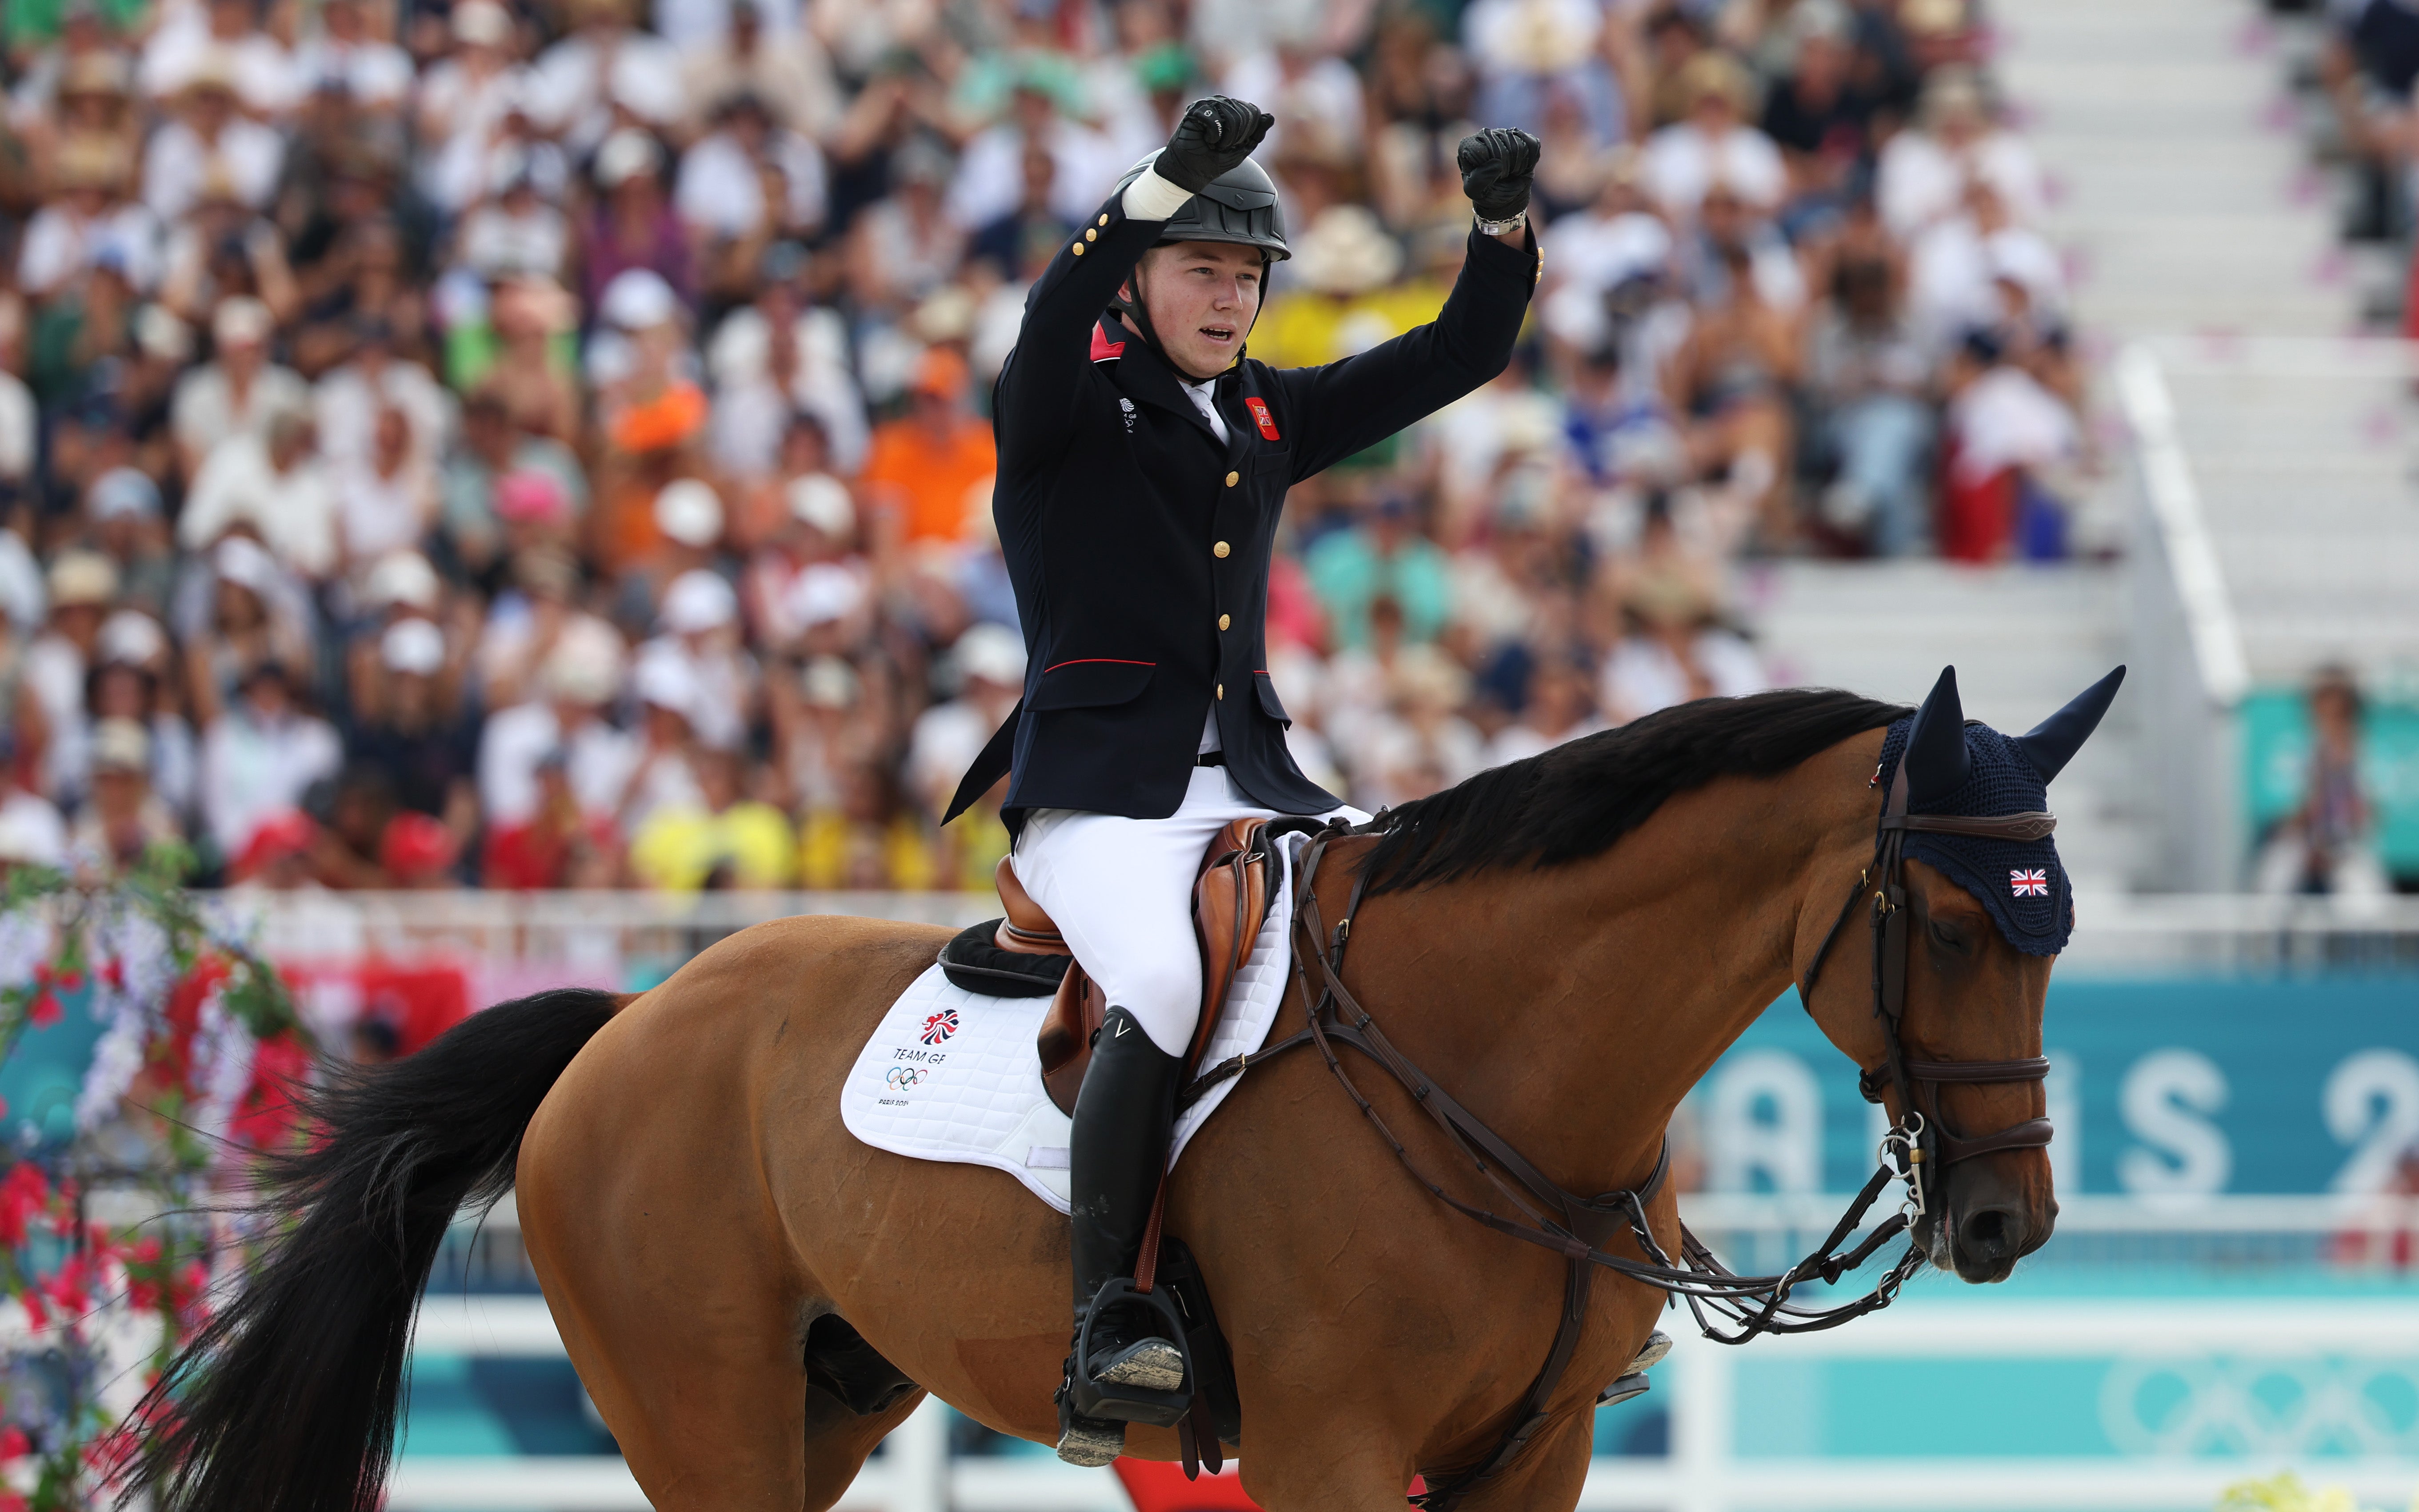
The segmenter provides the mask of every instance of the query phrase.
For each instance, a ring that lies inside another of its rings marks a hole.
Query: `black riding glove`
[[[1243,162],[1263,139],[1274,117],[1251,103],[1219,96],[1197,100],[1187,110],[1164,149],[1153,162],[1153,171],[1169,182],[1194,194]]]
[[[1528,208],[1533,177],[1542,151],[1539,139],[1520,129],[1490,128],[1462,139],[1456,154],[1465,192],[1479,218],[1490,222],[1507,221]]]

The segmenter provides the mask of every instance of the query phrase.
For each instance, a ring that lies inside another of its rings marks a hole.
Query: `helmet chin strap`
[[[1121,295],[1114,299],[1111,307],[1131,323],[1142,341],[1187,382],[1207,382],[1239,366],[1248,353],[1248,337],[1265,305],[1265,285],[1272,261],[1264,251],[1261,256],[1262,298],[1256,305],[1234,360],[1209,378],[1194,378],[1177,363],[1159,336],[1147,310],[1147,302],[1142,286],[1142,265],[1138,261],[1127,281],[1133,292],[1132,299]]]

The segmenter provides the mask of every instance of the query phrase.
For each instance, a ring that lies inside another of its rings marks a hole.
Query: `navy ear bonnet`
[[[1890,725],[1882,748],[1876,785],[1886,794],[1918,724],[1930,716],[1958,722],[1963,737],[1963,773],[1956,772],[1953,745],[1947,764],[1937,760],[1939,744],[1930,738],[1908,775],[1910,813],[1988,817],[2052,810],[2047,785],[2098,723],[2125,671],[2120,667],[2027,735],[2013,738],[1978,721],[1962,720],[1952,670],[1945,672],[1921,712]],[[1983,903],[2011,945],[2030,955],[2055,955],[2066,947],[2074,924],[2072,886],[2052,838],[2027,841],[1908,830],[1903,838],[1903,853],[1936,868]]]
[[[2072,887],[2052,839],[2020,841],[1912,831],[1903,836],[1903,854],[1937,868],[1984,904],[2011,946],[2027,953],[2052,956],[2066,947],[2072,926]],[[1910,802],[1912,812],[1983,816],[2048,810],[2047,786],[2002,733],[1977,721],[1964,728],[1968,759],[1967,781],[1945,800]],[[1904,748],[1915,717],[1893,723],[1883,745],[1878,785],[1886,794]]]

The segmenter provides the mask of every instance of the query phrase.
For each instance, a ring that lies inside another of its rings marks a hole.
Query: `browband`
[[[2046,811],[2026,811],[1995,816],[1887,814],[1880,821],[1880,828],[2025,841],[2039,841],[2052,835],[2057,824],[2055,814]]]

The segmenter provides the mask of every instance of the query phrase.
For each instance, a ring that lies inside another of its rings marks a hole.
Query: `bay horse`
[[[515,1187],[527,1249],[569,1355],[644,1493],[664,1512],[829,1507],[877,1443],[931,1393],[988,1427],[1044,1444],[1058,1434],[1052,1395],[1069,1342],[1067,1221],[998,1171],[908,1159],[857,1143],[840,1120],[840,1085],[878,1019],[949,936],[946,928],[800,916],[735,933],[635,998],[564,989],[493,1007],[397,1064],[331,1071],[308,1097],[322,1140],[271,1165],[259,1201],[291,1226],[166,1373],[140,1415],[125,1482],[168,1512],[374,1512],[389,1468],[415,1304],[455,1211]],[[1911,711],[1840,692],[1795,690],[1687,704],[1494,770],[1382,817],[1379,836],[1337,840],[1310,885],[1330,918],[1366,872],[1343,978],[1399,1047],[1553,1180],[1583,1193],[1641,1185],[1656,1165],[1675,1106],[1752,1020],[1811,968],[1874,856],[1884,729]],[[1408,1482],[1477,1461],[1498,1442],[1557,1329],[1564,1258],[1463,1220],[1408,1176],[1317,1056],[1295,1054],[1253,1068],[1184,1154],[1169,1190],[1166,1230],[1188,1241],[1216,1298],[1241,1402],[1243,1487],[1271,1512],[1401,1512]],[[1904,1051],[1930,1061],[2038,1057],[2050,957],[2011,948],[1977,898],[1931,866],[1905,861]],[[1608,1273],[1542,1429],[1464,1508],[1571,1508],[1589,1467],[1595,1395],[1641,1351],[1665,1297]],[[2049,1236],[2057,1210],[2043,1149],[1994,1149],[1934,1177],[1914,1242],[1967,1282],[1995,1282]],[[1886,1048],[1858,963],[1817,978],[1805,1008],[1859,1068],[1882,1063]],[[1418,1164],[1477,1201],[1484,1184],[1391,1080],[1359,1082]],[[1971,1130],[2040,1119],[2042,1089],[2029,1083],[1939,1088],[1934,1109]],[[814,1364],[836,1342],[896,1371],[896,1390],[850,1401]],[[1666,1184],[1646,1206],[1655,1238],[1678,1252],[1677,1199]],[[1129,1454],[1176,1458],[1174,1432],[1135,1427]],[[1300,977],[1271,1037],[1302,1025]]]

